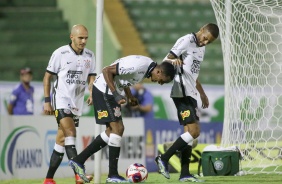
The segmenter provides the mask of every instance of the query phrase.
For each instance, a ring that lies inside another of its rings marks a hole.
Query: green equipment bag
[[[202,153],[201,158],[200,164],[202,165],[202,171],[204,176],[229,176],[233,175],[234,176],[239,170],[239,166],[240,152],[236,151],[206,151]]]

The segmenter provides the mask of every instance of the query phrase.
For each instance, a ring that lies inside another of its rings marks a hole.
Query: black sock
[[[68,145],[66,146],[65,147],[66,153],[69,160],[72,159],[77,156],[77,152],[76,147],[75,145]]]
[[[109,172],[108,177],[110,177],[114,175],[118,175],[118,162],[120,151],[120,147],[109,146]]]
[[[89,145],[78,155],[73,159],[74,161],[83,165],[88,158],[95,153],[107,145],[107,143],[102,139],[100,135],[98,135],[93,142],[89,143],[91,144]]]
[[[192,146],[188,145],[188,146],[181,150],[181,172],[180,177],[181,177],[185,176],[190,175],[189,168],[190,160],[192,152]]]
[[[55,150],[54,149],[50,159],[50,163],[49,168],[47,173],[46,178],[53,178],[56,171],[62,161],[64,154],[65,153],[60,153]]]
[[[167,162],[168,162],[171,157],[177,152],[175,151],[179,151],[181,150],[188,145],[187,144],[180,136],[167,151],[162,155],[161,154],[161,159]]]

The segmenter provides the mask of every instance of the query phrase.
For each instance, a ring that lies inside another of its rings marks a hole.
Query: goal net
[[[217,23],[220,29],[220,36],[223,53],[224,66],[225,88],[225,111],[223,132],[221,146],[228,146],[237,145],[244,154],[244,158],[241,162],[243,169],[249,173],[282,173],[282,0],[210,0],[216,17]]]

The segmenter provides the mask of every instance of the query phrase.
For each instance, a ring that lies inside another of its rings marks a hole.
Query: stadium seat
[[[158,0],[151,1],[139,0],[122,0],[122,1],[140,34],[141,37],[146,45],[151,57],[158,61],[162,60],[169,51],[178,38],[192,32],[196,31],[205,24],[211,22],[215,23],[216,22],[212,7],[209,1],[192,1]],[[205,60],[201,68],[201,73],[209,73],[208,77],[202,80],[209,84],[223,84],[223,60],[220,41],[217,41],[206,48]]]
[[[69,43],[69,32],[68,23],[63,18],[62,13],[63,12],[56,7],[56,0],[3,0],[0,4],[0,33],[3,39],[1,40],[0,47],[1,51],[0,54],[0,59],[5,65],[0,64],[1,72],[0,76],[2,80],[13,81],[18,81],[18,71],[23,67],[28,67],[37,72],[34,72],[33,77],[35,81],[42,81],[48,62],[53,51],[60,46]]]

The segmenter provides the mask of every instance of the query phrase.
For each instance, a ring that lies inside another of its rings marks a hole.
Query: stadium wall
[[[73,0],[57,0],[58,7],[63,11],[64,18],[68,21],[70,28],[76,24],[81,24],[85,25],[88,29],[89,33],[89,40],[88,38],[87,48],[91,49],[95,54],[96,48],[96,41],[95,43],[96,35],[96,0],[79,0],[81,1]],[[104,17],[104,30],[103,35],[104,39],[103,48],[104,53],[103,56],[104,57],[103,62],[101,65],[102,67],[106,66],[110,64],[118,58],[121,57],[121,47],[113,31],[106,15],[104,14],[103,19]]]
[[[56,137],[57,129],[57,124],[53,116],[12,116],[2,115],[0,118],[0,157],[1,161],[0,176],[1,180],[14,179],[12,178],[23,179],[44,178],[48,169],[49,160],[52,153]],[[141,163],[145,165],[149,172],[157,172],[157,167],[154,163],[154,159],[158,152],[158,145],[175,140],[182,132],[182,128],[177,121],[159,120],[136,118],[123,118],[125,129],[121,147],[121,153],[119,161],[119,173],[124,175],[127,167],[133,163]],[[92,117],[80,117],[80,126],[77,130],[77,148],[79,153],[95,139],[94,130],[95,119]],[[222,123],[214,124],[203,123],[201,126],[201,136],[200,143],[218,143],[221,135],[222,127]],[[73,170],[68,166],[68,162],[66,154],[56,174],[55,178],[73,177]],[[101,173],[108,173],[108,148],[102,149]],[[196,170],[203,146],[197,146],[200,148],[193,150],[191,169]],[[94,173],[94,156],[91,156],[85,164],[88,175]]]

